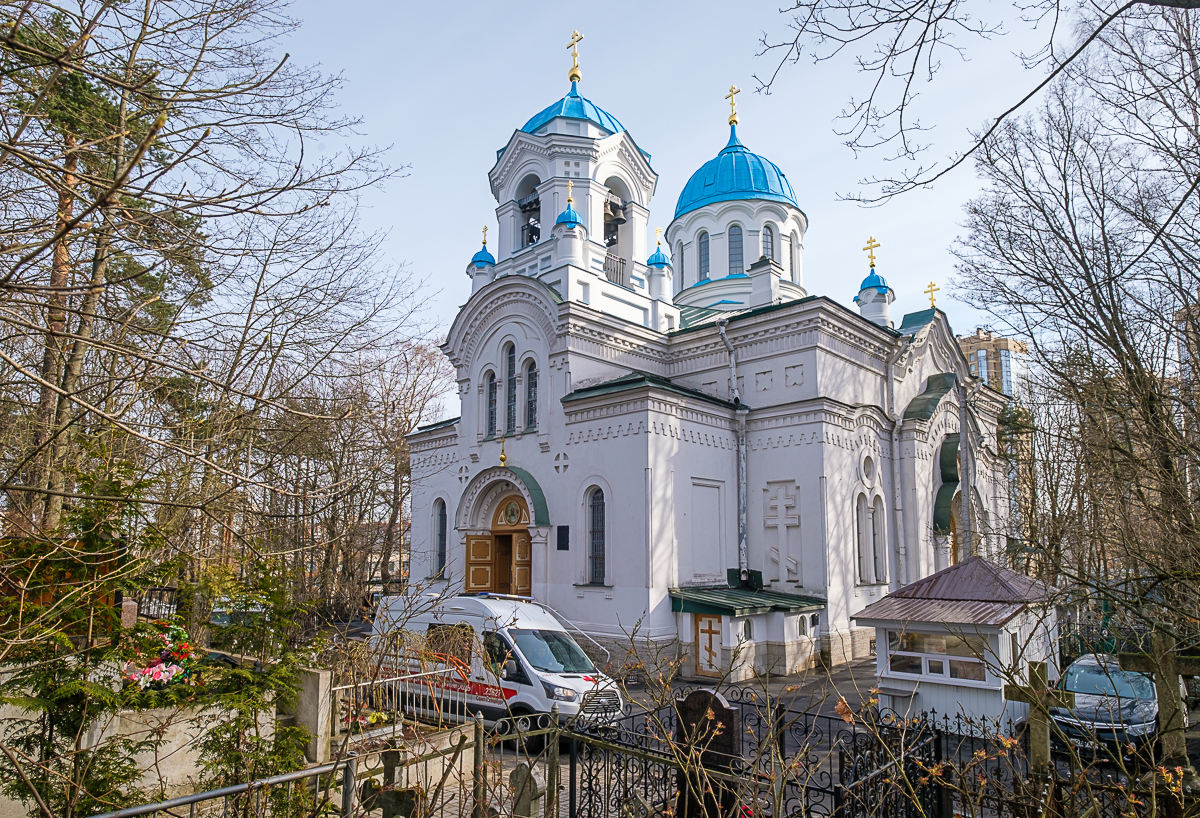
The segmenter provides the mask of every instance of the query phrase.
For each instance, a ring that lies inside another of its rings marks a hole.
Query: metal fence
[[[331,703],[332,735],[369,732],[387,725],[401,726],[403,713],[418,714],[424,722],[440,727],[463,723],[471,719],[467,703],[468,677],[460,671],[452,668],[440,668],[377,679],[371,678],[332,687],[330,695]]]
[[[1200,815],[1200,804],[1125,782],[1073,774],[1042,778],[1031,776],[1018,742],[997,724],[926,714],[913,720],[871,709],[844,718],[790,710],[786,704],[728,691],[741,707],[742,741],[737,755],[711,764],[680,728],[679,701],[610,723],[582,722],[559,724],[557,715],[512,716],[486,728],[481,716],[454,727],[359,743],[358,754],[326,766],[108,815],[100,818],[157,814],[176,818],[217,815],[263,818],[338,815],[342,818],[491,818],[496,815],[535,818],[937,818],[960,816],[1019,818],[1087,815],[1098,818]]]

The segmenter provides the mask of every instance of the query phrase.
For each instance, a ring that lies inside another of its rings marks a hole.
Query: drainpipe
[[[739,578],[744,582],[749,580],[747,531],[747,487],[746,416],[749,410],[742,405],[737,384],[737,366],[735,350],[727,335],[727,319],[720,319],[717,323],[719,335],[727,350],[729,361],[731,399],[734,405],[737,422],[737,472],[738,494],[738,548]]]
[[[976,383],[968,392],[967,385],[960,380],[958,387],[960,434],[960,484],[961,488],[960,513],[964,530],[959,545],[960,559],[974,555],[974,530],[973,507],[971,495],[974,483],[974,458],[969,442],[969,413],[968,402],[973,399],[983,383]]]
[[[900,587],[908,584],[907,571],[907,561],[903,512],[902,490],[900,476],[900,451],[899,434],[901,422],[896,410],[895,401],[895,388],[894,367],[899,358],[912,342],[909,340],[900,346],[890,357],[885,368],[888,414],[892,424],[891,437],[893,498],[893,507],[897,545],[897,556],[898,566],[897,577]]]

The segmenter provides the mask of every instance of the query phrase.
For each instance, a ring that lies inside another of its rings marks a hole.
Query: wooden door
[[[468,592],[493,591],[494,573],[494,552],[492,536],[468,536],[466,545],[467,553],[467,563],[465,583],[465,590]]]
[[[531,542],[527,531],[521,531],[514,535],[513,560],[513,593],[519,595],[531,595]]]

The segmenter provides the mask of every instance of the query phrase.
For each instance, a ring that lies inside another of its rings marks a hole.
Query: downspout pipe
[[[969,402],[973,400],[982,385],[981,381],[969,386],[960,378],[958,391],[959,397],[960,449],[960,483],[961,487],[960,514],[964,530],[958,546],[960,559],[972,556],[974,551],[975,524],[972,497],[975,480],[974,453],[970,445]]]
[[[899,437],[901,420],[896,410],[895,381],[894,366],[911,343],[911,339],[902,344],[889,358],[885,369],[887,404],[887,411],[891,426],[891,466],[893,490],[893,509],[897,548],[897,579],[900,586],[908,584],[908,572],[903,511],[903,493],[900,474],[900,446]]]
[[[728,352],[731,400],[734,405],[737,424],[737,473],[738,495],[738,555],[739,577],[743,583],[749,581],[748,548],[747,534],[748,530],[748,515],[746,419],[749,409],[743,406],[737,386],[737,368],[736,353],[727,333],[727,319],[719,319],[717,323],[718,333]]]

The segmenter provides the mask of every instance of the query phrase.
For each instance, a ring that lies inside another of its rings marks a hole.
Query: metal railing
[[[467,668],[452,666],[380,679],[371,679],[333,687],[330,691],[331,703],[332,735],[348,732],[365,732],[397,723],[401,713],[420,714],[424,720],[440,726],[464,722],[470,718],[466,699],[470,684]]]
[[[604,270],[606,277],[609,281],[623,286],[628,286],[625,277],[625,268],[626,260],[611,253],[606,253],[604,264]]]
[[[218,807],[221,815],[260,815],[265,813],[270,802],[286,799],[287,806],[303,807],[301,814],[336,814],[344,818],[351,818],[355,811],[356,779],[356,755],[350,754],[346,758],[320,766],[150,804],[127,808],[99,815],[93,818],[133,818],[137,816],[162,814],[171,818],[191,818],[215,814]],[[311,779],[315,782],[310,794],[302,784]],[[340,810],[335,806],[340,801]],[[333,798],[336,790],[337,802]]]

